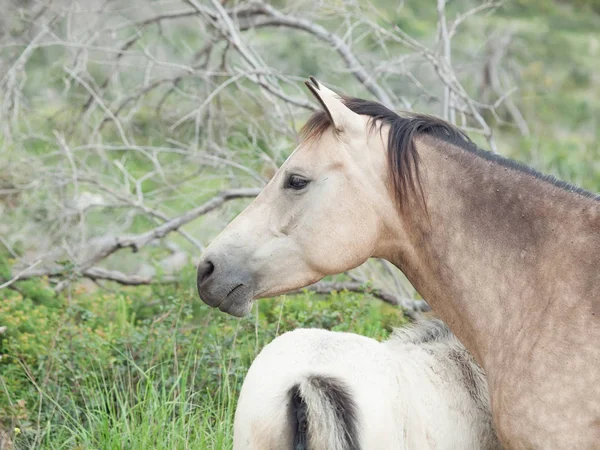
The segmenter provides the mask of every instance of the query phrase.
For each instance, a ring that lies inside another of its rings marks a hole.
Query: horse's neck
[[[597,276],[600,265],[600,202],[570,193],[526,173],[509,168],[454,147],[434,149],[432,139],[423,139],[419,144],[428,214],[416,213],[402,219],[412,245],[408,251],[401,251],[394,263],[401,268],[417,289],[485,367],[517,350],[525,327],[546,326],[548,317],[563,314],[558,305],[570,301],[582,301],[588,295],[591,302],[600,295],[600,281]],[[498,341],[503,342],[502,350],[498,350]]]

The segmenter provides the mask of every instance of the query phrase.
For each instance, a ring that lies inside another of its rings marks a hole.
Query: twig
[[[83,276],[94,281],[103,280],[112,281],[124,285],[134,286],[154,284],[157,283],[173,283],[179,281],[179,278],[172,276],[164,276],[157,278],[157,277],[134,274],[126,274],[119,271],[106,269],[97,267],[93,267],[82,272]]]
[[[0,234],[0,243],[6,248],[13,258],[15,258],[15,259],[19,257],[7,240],[2,236]]]
[[[459,25],[465,20],[470,17],[484,10],[497,8],[503,4],[503,0],[495,1],[497,0],[493,0],[488,2],[481,4],[457,16],[450,27],[448,34],[448,38],[452,39],[456,33]]]
[[[387,291],[381,289],[369,287],[362,283],[352,281],[342,282],[325,282],[321,281],[305,288],[307,290],[320,294],[328,294],[334,291],[344,291],[364,293],[368,293],[385,302],[395,306],[400,306],[404,309],[420,312],[425,312],[430,310],[429,305],[424,301],[401,297],[395,295]],[[297,293],[302,292],[302,289],[292,292]]]
[[[99,96],[90,85],[86,82],[73,71],[67,67],[63,65],[63,70],[67,73],[83,87],[85,88],[98,104],[104,112],[114,122],[117,129],[122,140],[125,145],[130,145],[129,141],[123,128],[119,120],[105,104],[103,100]]]
[[[394,108],[394,102],[391,97],[384,88],[379,85],[363,66],[347,44],[337,35],[327,30],[322,26],[303,18],[299,18],[284,14],[266,3],[260,3],[260,10],[269,16],[254,19],[251,23],[253,27],[272,26],[284,26],[289,28],[293,28],[307,32],[327,43],[338,52],[345,62],[349,70],[360,83],[378,99],[381,103],[390,108]]]
[[[451,37],[448,31],[445,14],[445,8],[446,0],[437,0],[439,37],[442,47],[442,58],[445,65],[451,68]],[[453,103],[452,93],[448,84],[444,85],[444,94],[442,108],[442,117],[446,120],[451,120],[451,111]]]
[[[37,260],[37,261],[25,269],[18,273],[14,276],[8,281],[0,285],[0,289],[3,289],[8,287],[18,280],[25,278],[24,275],[29,271],[41,263],[41,260]]]

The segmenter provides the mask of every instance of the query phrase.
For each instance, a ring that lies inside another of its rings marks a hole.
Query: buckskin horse
[[[426,450],[501,450],[493,429],[486,380],[483,371],[442,321],[424,320],[417,324],[399,329],[384,343],[357,334],[313,329],[298,329],[278,337],[263,349],[252,364],[244,381],[237,406],[234,425],[234,450],[348,450],[352,449],[385,450],[415,449]]]
[[[385,258],[398,267],[483,367],[487,375],[494,423],[502,444],[508,449],[600,449],[600,197],[539,173],[523,165],[477,148],[459,129],[439,119],[423,115],[399,115],[377,103],[354,98],[340,97],[313,78],[306,84],[323,107],[305,124],[300,143],[256,199],[218,235],[202,255],[197,274],[198,292],[205,303],[237,317],[249,313],[253,299],[277,295],[309,285],[325,276],[353,269],[371,257]]]

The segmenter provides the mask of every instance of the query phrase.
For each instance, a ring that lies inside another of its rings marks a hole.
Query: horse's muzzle
[[[242,317],[250,312],[252,304],[253,285],[251,273],[242,265],[233,263],[211,255],[203,255],[197,270],[197,287],[199,295],[203,302],[212,307],[217,307],[222,311],[237,317]]]

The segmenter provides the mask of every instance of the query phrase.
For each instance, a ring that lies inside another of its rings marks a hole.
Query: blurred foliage
[[[521,109],[531,130],[531,136],[524,138],[519,136],[511,126],[498,124],[499,151],[507,156],[526,162],[541,171],[583,187],[593,192],[600,192],[600,141],[598,137],[600,120],[600,16],[593,11],[598,4],[595,0],[541,2],[530,0],[516,0],[505,3],[494,16],[490,16],[489,21],[505,28],[514,35],[507,54],[514,59],[513,64],[518,71],[517,85],[519,89],[514,98]]]
[[[595,13],[600,14],[600,0],[559,0],[560,3],[562,3],[575,6],[577,8],[581,8],[584,13],[586,9],[590,11]]]

